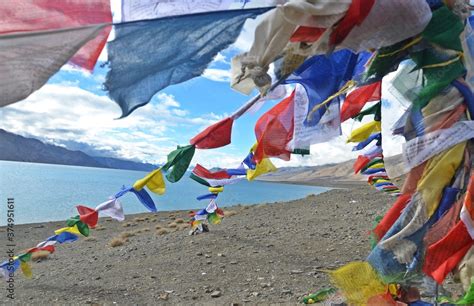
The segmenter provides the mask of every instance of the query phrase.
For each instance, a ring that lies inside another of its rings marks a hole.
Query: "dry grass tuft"
[[[178,226],[179,225],[174,222],[172,222],[168,224],[168,227],[171,228],[177,228]]]
[[[120,237],[117,237],[113,238],[110,242],[110,246],[112,247],[116,247],[121,246],[125,244],[126,240]]]
[[[190,227],[190,225],[186,223],[181,224],[179,225],[179,229],[182,230],[189,229]]]
[[[103,226],[97,225],[99,226],[96,226],[95,230],[100,231],[106,230],[107,228]]]
[[[150,228],[146,227],[148,228],[144,228],[140,230],[143,232],[149,232],[150,230]]]
[[[162,225],[158,224],[155,226],[155,229],[159,230],[160,229],[163,227]]]
[[[131,223],[125,223],[121,226],[126,227],[130,227],[131,225]]]
[[[169,233],[169,232],[168,230],[164,228],[161,228],[159,229],[155,232],[159,235],[164,235]]]
[[[230,211],[224,211],[224,216],[227,217],[231,217],[237,215],[237,212],[232,210],[228,210]]]
[[[176,218],[174,222],[177,224],[181,224],[185,222],[184,219],[180,218],[177,218],[177,220]]]
[[[96,242],[97,240],[97,238],[92,236],[88,236],[90,237],[87,237],[83,240],[90,242]]]
[[[141,217],[137,217],[132,220],[135,222],[142,222],[146,221],[146,218]]]
[[[135,236],[135,232],[137,231],[132,232],[128,231],[129,232],[122,232],[120,235],[121,238],[124,239]]]

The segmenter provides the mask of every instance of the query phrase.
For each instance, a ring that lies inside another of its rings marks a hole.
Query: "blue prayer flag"
[[[358,55],[348,50],[340,50],[328,56],[324,55],[320,55],[314,56],[304,62],[284,83],[289,84],[299,83],[305,88],[309,102],[309,106],[308,110],[311,111],[315,106],[320,104],[332,95],[336,93],[346,82],[352,79],[358,80],[364,70],[364,66],[370,57],[370,53],[365,52]],[[316,126],[326,111],[329,104],[324,107],[319,108],[309,121],[307,118],[304,123],[307,126]],[[333,102],[339,101],[341,97],[336,97]]]
[[[271,8],[220,11],[169,17],[157,19],[119,24],[115,26],[115,39],[108,43],[108,51],[109,69],[104,86],[111,98],[118,103],[122,110],[122,117],[126,117],[134,110],[148,103],[157,92],[171,85],[180,83],[201,75],[209,64],[218,53],[234,42],[240,33],[246,19],[255,17],[265,12]]]

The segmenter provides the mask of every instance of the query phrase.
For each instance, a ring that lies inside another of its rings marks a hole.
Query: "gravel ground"
[[[15,278],[15,303],[46,304],[180,304],[283,303],[296,304],[303,295],[331,286],[323,270],[336,268],[352,260],[363,260],[369,251],[368,233],[376,216],[382,215],[393,201],[391,197],[378,192],[363,184],[352,184],[343,189],[335,189],[321,194],[290,202],[231,207],[225,209],[227,216],[220,225],[211,225],[209,233],[193,236],[188,235],[189,229],[182,219],[186,220],[188,212],[166,212],[128,216],[124,223],[105,218],[100,220],[98,229],[92,231],[91,237],[73,243],[58,246],[55,253],[32,264],[33,280],[26,279],[19,273]],[[30,247],[50,236],[55,229],[65,226],[61,221],[42,224],[16,225],[15,230],[16,250]],[[0,228],[0,245],[6,245],[5,228]],[[2,303],[11,302],[2,289]],[[114,243],[123,244],[112,248],[111,240],[123,236]]]

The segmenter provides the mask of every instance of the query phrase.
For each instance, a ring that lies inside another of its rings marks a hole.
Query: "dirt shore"
[[[382,215],[394,199],[363,184],[354,183],[322,194],[290,202],[231,207],[225,209],[227,216],[220,225],[211,225],[209,233],[193,236],[188,235],[189,228],[181,221],[187,219],[187,212],[163,212],[127,216],[123,223],[106,218],[100,219],[98,230],[93,230],[91,236],[74,243],[59,245],[55,253],[44,259],[32,263],[33,279],[25,279],[20,271],[15,278],[15,304],[46,304],[147,304],[166,303],[175,304],[202,303],[206,304],[257,303],[297,303],[303,295],[330,286],[326,274],[320,270],[336,268],[350,261],[364,259],[369,250],[368,233],[376,216]],[[63,221],[50,223],[19,225],[15,226],[15,242],[17,251],[33,246],[52,234],[54,230],[64,226]],[[6,245],[4,228],[0,228],[0,245]],[[115,239],[125,244],[113,247],[110,241],[120,236],[125,238]],[[2,303],[12,302],[6,296],[6,291],[2,290]]]

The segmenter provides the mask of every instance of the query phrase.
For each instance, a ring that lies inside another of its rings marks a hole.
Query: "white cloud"
[[[212,63],[219,63],[230,64],[230,63],[227,59],[225,55],[223,55],[220,51],[214,58]]]
[[[98,151],[110,151],[118,157],[158,163],[164,161],[168,153],[176,148],[177,144],[187,143],[188,139],[183,138],[181,131],[190,129],[197,132],[220,119],[218,115],[210,113],[200,117],[189,117],[187,110],[181,109],[179,104],[173,96],[161,93],[149,104],[135,111],[133,115],[120,120],[114,120],[121,115],[119,107],[107,97],[97,95],[77,87],[58,84],[48,84],[24,101],[0,109],[0,115],[3,119],[0,123],[0,127],[8,131],[26,136],[31,136],[59,144],[65,142],[72,141],[87,144],[93,147]]]
[[[204,72],[202,76],[213,81],[224,82],[230,82],[231,76],[230,70],[217,69],[211,68],[207,68]]]

